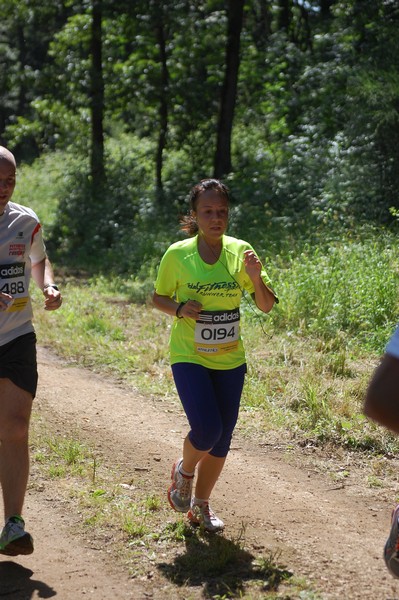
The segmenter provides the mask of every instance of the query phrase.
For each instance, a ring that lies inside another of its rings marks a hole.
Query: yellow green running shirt
[[[167,249],[160,263],[155,288],[157,294],[174,298],[178,303],[194,299],[203,305],[199,321],[187,318],[175,318],[172,325],[170,339],[170,352],[171,364],[182,362],[196,363],[212,369],[233,369],[246,362],[244,348],[240,333],[240,322],[239,307],[244,289],[251,295],[255,289],[245,270],[243,260],[245,250],[254,250],[248,242],[224,235],[221,255],[217,262],[211,265],[203,261],[198,252],[198,236],[174,243]],[[263,267],[261,275],[265,285],[269,285],[269,279]]]

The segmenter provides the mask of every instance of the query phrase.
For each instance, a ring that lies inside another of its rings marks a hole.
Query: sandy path
[[[369,488],[360,476],[350,478],[344,487],[312,468],[304,453],[303,467],[298,466],[298,451],[291,455],[247,441],[237,435],[222,478],[215,491],[213,505],[222,515],[227,525],[226,536],[234,535],[245,524],[246,538],[259,548],[281,551],[281,561],[297,576],[306,576],[320,592],[322,599],[394,600],[399,598],[399,584],[387,573],[381,555],[387,532],[393,497],[391,492]],[[148,484],[156,492],[162,494],[168,479],[171,461],[178,455],[186,427],[184,417],[174,403],[157,403],[87,371],[66,365],[45,350],[39,350],[40,386],[35,410],[61,427],[83,427],[90,439],[96,439],[97,450],[132,469],[136,467],[148,469]],[[94,596],[98,599],[119,599],[163,598],[158,581],[156,590],[152,583],[133,580],[109,559],[106,548],[96,548],[76,533],[76,517],[73,528],[69,519],[44,491],[38,493],[33,485],[27,494],[25,514],[37,544],[33,556],[10,560],[0,557],[0,595],[17,600],[55,597],[65,600]],[[176,590],[174,598],[184,598]]]

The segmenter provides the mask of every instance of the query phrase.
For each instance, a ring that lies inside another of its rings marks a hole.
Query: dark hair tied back
[[[189,194],[188,198],[190,209],[189,213],[181,218],[180,222],[182,231],[186,232],[190,236],[195,236],[198,232],[198,226],[195,218],[193,214],[197,209],[197,202],[199,195],[209,190],[213,190],[219,193],[220,195],[225,197],[228,202],[230,201],[230,195],[227,186],[217,179],[210,178],[208,179],[203,179],[192,188]]]

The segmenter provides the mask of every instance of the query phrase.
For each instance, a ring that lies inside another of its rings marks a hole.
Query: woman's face
[[[229,206],[226,197],[214,190],[207,190],[199,195],[196,202],[196,210],[192,212],[197,221],[200,234],[207,240],[211,241],[215,241],[220,239],[226,231],[228,223],[228,212]]]

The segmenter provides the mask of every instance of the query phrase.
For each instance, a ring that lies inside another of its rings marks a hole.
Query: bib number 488
[[[24,285],[23,281],[19,281],[15,282],[9,282],[5,283],[1,286],[0,291],[1,292],[12,295],[21,294],[25,293],[24,292]]]

